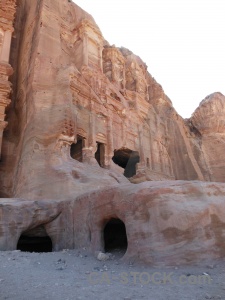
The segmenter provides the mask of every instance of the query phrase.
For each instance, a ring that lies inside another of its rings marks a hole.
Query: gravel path
[[[197,266],[157,267],[147,266],[122,262],[117,255],[113,256],[108,261],[99,261],[84,249],[80,250],[64,250],[60,252],[44,253],[34,253],[15,251],[10,251],[0,252],[0,300],[7,299],[23,300],[50,299],[59,300],[92,299],[104,300],[111,299],[121,299],[176,300],[187,299],[191,300],[214,299],[225,299],[225,261],[221,261],[211,262],[207,265]]]

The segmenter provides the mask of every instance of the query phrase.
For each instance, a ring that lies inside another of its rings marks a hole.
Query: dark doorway
[[[84,144],[84,138],[78,135],[77,138],[77,143],[71,145],[70,154],[72,158],[78,161],[82,162],[82,151]]]
[[[104,238],[105,252],[110,252],[118,250],[123,252],[124,253],[126,252],[127,248],[127,238],[125,224],[119,219],[112,218],[105,226],[104,231]]]
[[[124,174],[128,179],[136,174],[136,165],[140,160],[139,154],[137,151],[133,151],[127,148],[122,148],[118,150],[114,150],[114,155],[112,159],[114,163],[125,169]]]
[[[33,237],[29,236],[21,235],[17,245],[17,250],[19,250],[27,252],[52,252],[52,242],[49,236],[41,237]]]
[[[97,150],[95,154],[95,158],[101,167],[104,167],[104,161],[105,149],[105,145],[103,143],[97,142]]]

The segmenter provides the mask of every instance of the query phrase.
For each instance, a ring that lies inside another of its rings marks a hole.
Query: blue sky
[[[192,112],[196,109],[200,101],[210,94],[219,91],[225,95],[225,19],[224,15],[225,7],[224,0],[169,0],[141,0],[137,1],[117,0],[110,1],[96,0],[74,0],[74,2],[92,15],[99,26],[105,38],[110,44],[114,44],[119,47],[124,46],[141,57],[143,61],[147,64],[149,73],[163,86],[165,92],[172,101],[175,108],[180,115],[184,117],[190,117]]]

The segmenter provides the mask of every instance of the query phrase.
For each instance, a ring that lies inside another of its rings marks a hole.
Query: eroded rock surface
[[[225,150],[225,97],[220,93],[213,93],[205,98],[200,104],[193,114],[190,120],[194,127],[201,136],[200,141],[201,143],[202,157],[205,161],[205,165],[207,169],[208,177],[210,181],[219,181],[224,182],[225,180],[224,156]]]
[[[0,148],[2,143],[0,169],[0,197],[5,197],[0,200],[0,250],[15,250],[20,236],[50,236],[55,250],[85,246],[95,252],[104,250],[103,229],[109,219],[119,219],[125,224],[128,244],[125,258],[155,263],[164,262],[168,264],[193,262],[210,258],[224,257],[224,237],[225,185],[217,182],[225,182],[225,141],[225,97],[219,93],[214,93],[203,100],[190,119],[183,120],[174,109],[171,101],[157,82],[148,71],[146,64],[136,55],[126,48],[119,48],[107,42],[92,17],[71,1],[65,0],[0,0]]]
[[[84,194],[73,199],[57,200],[47,200],[29,201],[17,199],[8,199],[2,200],[0,208],[0,229],[1,233],[0,240],[1,250],[10,250],[15,249],[20,235],[28,233],[33,229],[33,236],[41,225],[45,227],[45,231],[51,238],[54,250],[70,249],[82,247],[86,247],[94,253],[98,251],[104,251],[105,244],[104,227],[111,219],[119,219],[125,224],[128,246],[124,259],[140,261],[156,264],[183,264],[204,261],[215,258],[225,257],[225,225],[224,221],[225,215],[225,183],[213,183],[178,181],[168,181],[166,182],[146,182],[135,185],[130,184],[122,185]]]
[[[224,96],[220,94],[211,95],[208,100],[203,102],[190,120],[183,120],[175,111],[170,100],[165,94],[162,88],[150,74],[145,63],[136,55],[126,48],[119,48],[107,42],[92,17],[75,4],[66,0],[59,1],[47,0],[35,1],[23,0],[5,1],[5,8],[9,7],[10,17],[6,8],[0,11],[8,23],[12,25],[13,13],[17,4],[10,56],[10,62],[15,72],[11,78],[13,90],[11,103],[7,112],[8,125],[4,132],[2,151],[0,181],[2,197],[14,197],[34,199],[48,198],[62,199],[98,186],[103,187],[107,185],[124,183],[128,180],[123,178],[123,173],[134,183],[150,180],[185,180],[224,181],[224,123]],[[117,155],[123,152],[128,154],[125,158]]]

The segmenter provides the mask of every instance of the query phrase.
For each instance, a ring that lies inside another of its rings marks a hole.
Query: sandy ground
[[[214,299],[225,299],[225,261],[217,261],[199,266],[156,267],[130,263],[121,261],[117,254],[106,261],[99,261],[84,249],[71,251],[65,250],[60,252],[46,253],[34,253],[15,251],[10,251],[0,252],[0,299],[13,299],[17,300],[40,299],[68,300],[77,299],[121,299],[176,300],[187,299],[191,300]]]

